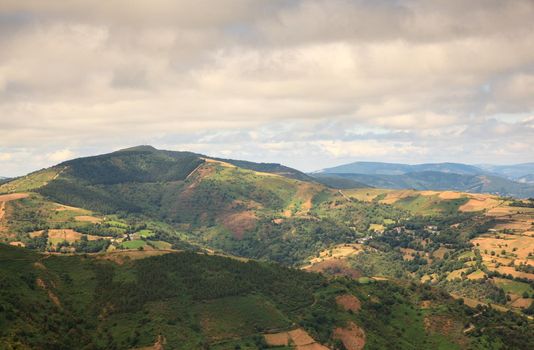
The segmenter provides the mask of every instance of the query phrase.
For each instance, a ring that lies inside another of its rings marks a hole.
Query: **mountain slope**
[[[151,345],[155,349],[265,349],[270,338],[266,333],[285,335],[290,331],[318,349],[353,349],[354,342],[376,349],[458,348],[468,346],[473,349],[499,349],[506,343],[508,349],[525,349],[532,345],[533,331],[522,324],[522,319],[510,313],[501,315],[490,309],[481,308],[476,316],[467,308],[430,288],[407,287],[386,281],[361,283],[347,279],[329,280],[320,275],[258,262],[243,262],[228,258],[183,252],[140,258],[135,252],[92,256],[46,256],[0,244],[0,308],[0,343],[14,349],[140,349]],[[464,324],[469,325],[472,336],[463,334]],[[424,298],[430,306],[420,307],[419,298]],[[444,322],[449,326],[443,328],[438,325]]]

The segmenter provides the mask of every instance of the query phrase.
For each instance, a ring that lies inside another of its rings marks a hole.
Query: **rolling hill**
[[[188,152],[161,151],[146,145],[107,154],[71,160],[0,185],[0,240],[12,246],[0,245],[0,340],[22,349],[72,348],[74,338],[79,349],[139,349],[152,345],[152,349],[260,349],[277,345],[282,349],[349,349],[410,349],[433,348],[456,349],[531,349],[533,326],[527,315],[534,314],[534,273],[530,265],[534,213],[529,201],[511,200],[494,195],[444,191],[397,190],[365,187],[342,174],[332,174],[333,180],[350,188],[336,189],[321,184],[298,171],[276,164],[264,164],[213,158]],[[445,183],[478,176],[428,171],[414,181],[419,186],[426,186],[426,181]]]
[[[320,182],[335,188],[349,188],[350,184],[355,184],[357,188],[365,186],[383,188],[429,190],[451,190],[478,193],[490,193],[515,197],[529,197],[534,196],[534,185],[529,182],[530,176],[523,173],[531,170],[530,163],[509,167],[487,166],[481,168],[469,165],[454,163],[441,163],[412,165],[402,164],[367,162],[357,162],[321,170],[311,174]],[[523,176],[513,176],[514,174]]]

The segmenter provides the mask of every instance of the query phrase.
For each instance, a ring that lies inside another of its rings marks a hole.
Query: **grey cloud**
[[[50,164],[52,159],[37,154],[83,155],[140,143],[151,143],[162,146],[189,148],[218,155],[282,161],[309,170],[320,161],[328,163],[359,158],[404,161],[452,160],[505,162],[532,160],[534,130],[532,126],[534,82],[534,3],[529,0],[424,1],[420,0],[315,0],[135,1],[24,1],[4,0],[0,6],[0,154],[10,154],[0,159],[0,174],[7,175]],[[12,163],[21,158],[21,166]]]

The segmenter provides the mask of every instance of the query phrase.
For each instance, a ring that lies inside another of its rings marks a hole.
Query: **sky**
[[[162,149],[194,151],[213,156],[279,163],[309,171],[358,160],[414,163],[450,161],[454,162],[508,164],[534,161],[534,1],[530,0],[202,0],[98,1],[78,0],[0,0],[0,176],[17,176],[76,157],[105,153],[130,146],[149,144]]]

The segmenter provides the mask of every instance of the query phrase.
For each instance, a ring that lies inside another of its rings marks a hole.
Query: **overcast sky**
[[[149,0],[145,1],[43,0],[0,0],[0,175],[15,176],[74,157],[102,153],[139,144],[150,144],[159,148],[195,151],[211,155],[258,161],[280,162],[307,171],[356,160],[392,161],[413,163],[424,162],[514,163],[534,161],[534,0],[301,0]]]

